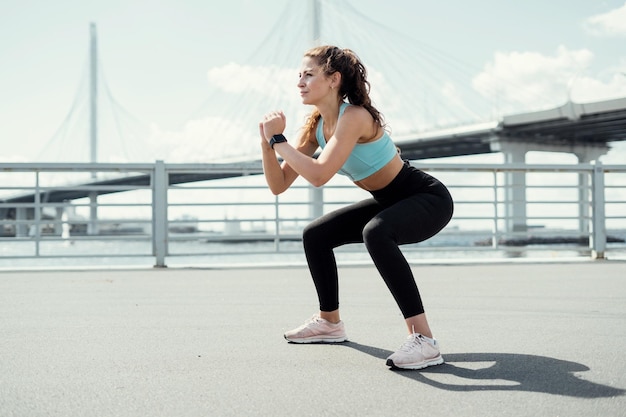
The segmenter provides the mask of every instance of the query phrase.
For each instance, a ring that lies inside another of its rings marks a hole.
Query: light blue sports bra
[[[381,137],[375,141],[366,143],[357,143],[347,160],[339,171],[340,174],[347,176],[353,181],[359,181],[373,174],[382,168],[397,155],[397,150],[386,130]],[[323,119],[320,117],[316,132],[316,138],[319,145],[322,149],[326,146],[326,141],[323,134]],[[344,112],[346,107],[351,104],[345,102],[340,105],[339,118]]]

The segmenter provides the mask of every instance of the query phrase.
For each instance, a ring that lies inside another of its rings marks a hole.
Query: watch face
[[[284,135],[280,134],[272,136],[272,137],[269,143],[273,150],[273,148],[274,144],[278,143],[287,142],[287,140]]]

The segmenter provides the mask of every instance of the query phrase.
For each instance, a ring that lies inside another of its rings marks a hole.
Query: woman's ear
[[[341,84],[341,74],[338,70],[331,75],[331,86],[334,88],[339,88]]]

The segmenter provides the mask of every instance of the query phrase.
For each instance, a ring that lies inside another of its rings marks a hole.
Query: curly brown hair
[[[375,125],[379,125],[384,128],[385,124],[383,115],[373,106],[369,96],[370,88],[370,84],[367,78],[367,70],[355,52],[349,49],[342,49],[338,47],[329,45],[315,47],[305,52],[304,56],[309,57],[316,60],[323,71],[325,75],[329,76],[336,72],[341,74],[341,83],[339,91],[340,97],[352,104],[361,106],[367,110],[372,116]],[[308,118],[305,124],[305,130],[309,138],[313,138],[316,125],[321,116],[316,108]]]

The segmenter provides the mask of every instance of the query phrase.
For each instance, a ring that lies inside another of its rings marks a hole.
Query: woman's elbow
[[[269,188],[271,193],[275,196],[277,196],[283,193],[286,189],[287,188],[283,187],[271,186],[270,184]]]
[[[321,175],[323,176],[318,176],[314,177],[309,180],[310,184],[314,186],[315,187],[321,187],[325,185],[333,177],[331,176]]]

